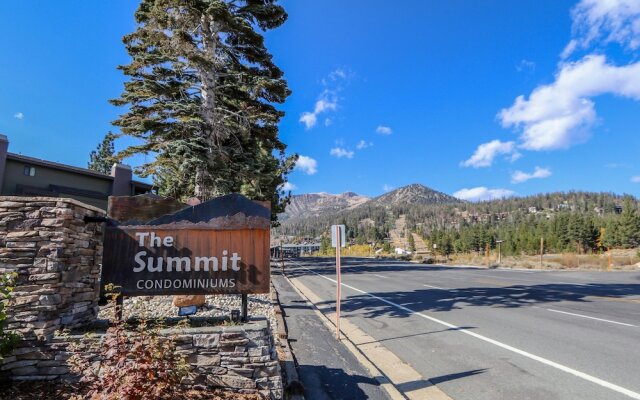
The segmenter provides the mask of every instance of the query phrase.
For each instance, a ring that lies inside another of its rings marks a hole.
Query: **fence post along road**
[[[256,202],[238,194],[231,194],[191,206],[174,200],[151,195],[110,197],[108,215],[110,220],[105,233],[101,288],[108,284],[114,284],[121,296],[224,294],[243,294],[243,318],[246,318],[246,294],[269,293],[270,277],[270,206],[268,202]]]

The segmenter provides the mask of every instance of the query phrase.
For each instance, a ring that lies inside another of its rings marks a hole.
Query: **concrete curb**
[[[279,349],[283,359],[280,362],[285,375],[284,388],[284,394],[283,398],[289,400],[304,400],[305,398],[302,394],[292,393],[298,390],[295,389],[302,388],[299,378],[296,362],[288,340],[288,333],[283,311],[279,300],[279,296],[275,286],[271,282],[271,299],[276,315],[277,325],[276,334],[278,338]]]

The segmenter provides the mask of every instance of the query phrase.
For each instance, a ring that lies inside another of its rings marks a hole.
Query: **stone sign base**
[[[240,393],[260,393],[274,399],[281,399],[283,395],[283,388],[280,368],[267,319],[256,318],[242,325],[163,329],[160,335],[176,337],[177,350],[185,356],[190,365],[192,374],[184,383],[189,386],[197,387],[222,388]],[[17,381],[36,381],[61,379],[66,380],[74,380],[78,378],[70,373],[67,360],[71,355],[72,342],[76,344],[77,350],[89,355],[95,353],[97,358],[101,343],[104,339],[104,333],[57,336],[48,341],[23,343],[11,356],[4,359],[0,367],[0,376]]]

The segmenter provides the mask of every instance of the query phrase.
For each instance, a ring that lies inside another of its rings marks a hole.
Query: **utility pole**
[[[498,246],[498,265],[502,264],[501,263],[501,243],[504,241],[502,240],[497,240],[496,242]]]
[[[544,239],[545,238],[541,237],[540,246],[540,266],[542,269],[543,265],[543,261],[544,247]]]

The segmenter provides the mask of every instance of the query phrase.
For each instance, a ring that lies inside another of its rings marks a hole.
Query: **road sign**
[[[340,230],[340,237],[341,247],[346,247],[346,243],[345,238],[346,237],[345,230],[345,225],[332,225],[331,228],[331,237],[332,247],[337,247],[337,243],[338,241],[336,236],[337,230],[338,227]]]
[[[271,211],[264,204],[255,202],[237,194],[230,194],[194,206],[169,204],[165,200],[147,196],[123,197],[109,197],[109,213],[112,223],[106,227],[101,284],[112,283],[120,287],[120,294],[126,296],[216,294],[243,294],[268,293],[270,281],[270,261],[269,252]]]

